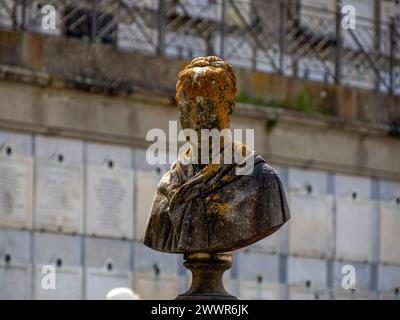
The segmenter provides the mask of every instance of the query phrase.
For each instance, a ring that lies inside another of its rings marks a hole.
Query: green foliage
[[[295,103],[295,108],[299,110],[304,112],[311,113],[315,112],[315,108],[312,104],[311,99],[307,91],[303,90],[299,92],[300,93],[296,96]]]
[[[242,103],[259,105],[271,107],[284,108],[290,108],[290,103],[286,100],[279,100],[272,98],[255,98],[243,95],[238,95],[236,100],[238,103]]]
[[[266,125],[266,129],[268,133],[272,131],[278,124],[279,120],[279,117],[277,116],[274,118],[268,119]]]
[[[312,103],[310,96],[306,90],[302,90],[297,94],[296,98],[292,100],[284,99],[266,98],[252,97],[244,95],[238,95],[236,100],[238,103],[242,103],[258,105],[270,107],[277,108],[293,109],[308,113],[312,113],[316,112],[316,109]]]

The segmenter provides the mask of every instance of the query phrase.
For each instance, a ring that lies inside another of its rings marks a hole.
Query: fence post
[[[97,6],[97,2],[96,0],[92,0],[92,6],[91,13],[92,17],[91,34],[91,42],[95,42],[96,41],[97,31],[97,16],[96,12]]]
[[[157,54],[162,57],[165,53],[165,37],[166,17],[166,1],[168,0],[160,0],[158,1],[157,22],[157,30],[158,34],[157,41]]]
[[[227,5],[226,1],[228,0],[221,0],[221,14],[219,27],[220,37],[220,48],[219,53],[221,58],[223,58],[225,53],[225,46],[226,18]]]
[[[381,42],[381,23],[380,19],[381,15],[381,8],[379,0],[374,0],[374,53],[377,58],[381,56],[381,50],[380,46]],[[379,75],[375,81],[375,91],[379,91],[381,80],[380,73]]]
[[[252,23],[254,30],[254,31],[256,35],[259,31],[260,24],[261,22],[257,15],[257,10],[254,6],[254,3],[253,3],[250,8],[251,12],[250,14],[253,21]],[[254,41],[252,44],[252,59],[251,57],[252,70],[255,71],[257,70],[258,49],[258,46],[256,42]]]
[[[341,27],[342,18],[341,7],[340,2],[336,2],[336,28],[335,32],[336,38],[335,62],[335,84],[339,85],[340,83],[341,85],[341,81],[342,71],[341,73],[342,65],[342,61],[341,57],[342,53],[342,25]]]
[[[27,11],[26,9],[27,5],[26,0],[22,0],[22,14],[21,21],[19,27],[22,30],[24,30],[26,26],[26,15]],[[18,20],[17,15],[18,17],[18,11],[16,7],[16,3],[14,3],[14,5],[15,17],[14,17],[17,22],[16,21],[16,25],[18,25]]]
[[[282,75],[284,72],[284,60],[285,48],[286,28],[286,16],[285,5],[281,0],[279,3],[279,25],[280,23],[279,30],[279,48],[280,52],[279,61],[279,73]]]
[[[112,34],[113,40],[113,45],[115,49],[117,49],[119,44],[118,37],[118,20],[121,13],[121,4],[118,4],[118,6],[115,11],[113,15],[113,22],[112,20],[113,26],[113,36]]]
[[[300,18],[301,10],[301,5],[300,0],[295,0],[294,5],[291,10],[295,11],[293,15],[294,27],[296,31],[296,32],[300,31],[300,24],[301,16]],[[292,66],[293,76],[297,78],[298,76],[299,66],[299,62],[296,56],[296,53],[290,53],[292,61]],[[296,41],[296,39],[291,39],[288,41]]]
[[[393,95],[394,89],[394,64],[395,56],[394,58],[395,52],[395,22],[394,17],[391,17],[390,24],[390,43],[389,64],[389,93]]]

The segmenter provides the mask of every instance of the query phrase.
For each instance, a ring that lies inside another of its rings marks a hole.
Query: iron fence
[[[220,55],[234,65],[255,70],[320,81],[379,90],[393,94],[400,94],[400,24],[394,17],[386,21],[357,17],[355,29],[344,28],[342,23],[344,18],[340,5],[333,1],[334,5],[330,9],[307,6],[296,0],[81,0],[0,0],[0,27],[77,38],[87,41],[113,45],[120,50],[134,50],[156,55],[163,55],[182,58],[214,54]],[[42,11],[47,4],[53,6],[56,11],[56,29],[45,30],[42,26],[42,22],[46,12]]]

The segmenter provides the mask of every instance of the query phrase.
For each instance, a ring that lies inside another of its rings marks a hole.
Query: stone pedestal
[[[237,300],[237,298],[229,294],[225,289],[223,283],[223,273],[232,267],[232,253],[217,253],[213,254],[203,253],[195,253],[193,254],[184,254],[184,261],[183,265],[192,272],[192,281],[190,289],[186,292],[176,297],[175,300]]]

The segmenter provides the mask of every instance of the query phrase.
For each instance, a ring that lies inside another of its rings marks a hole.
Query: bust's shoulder
[[[271,175],[278,175],[277,171],[262,158],[258,155],[256,155],[255,160],[256,164],[255,168],[264,174]]]
[[[278,174],[277,171],[262,158],[258,155],[255,155],[254,160],[254,168],[252,172],[249,176],[249,178],[259,183],[265,184],[266,183],[276,182],[280,179]]]

